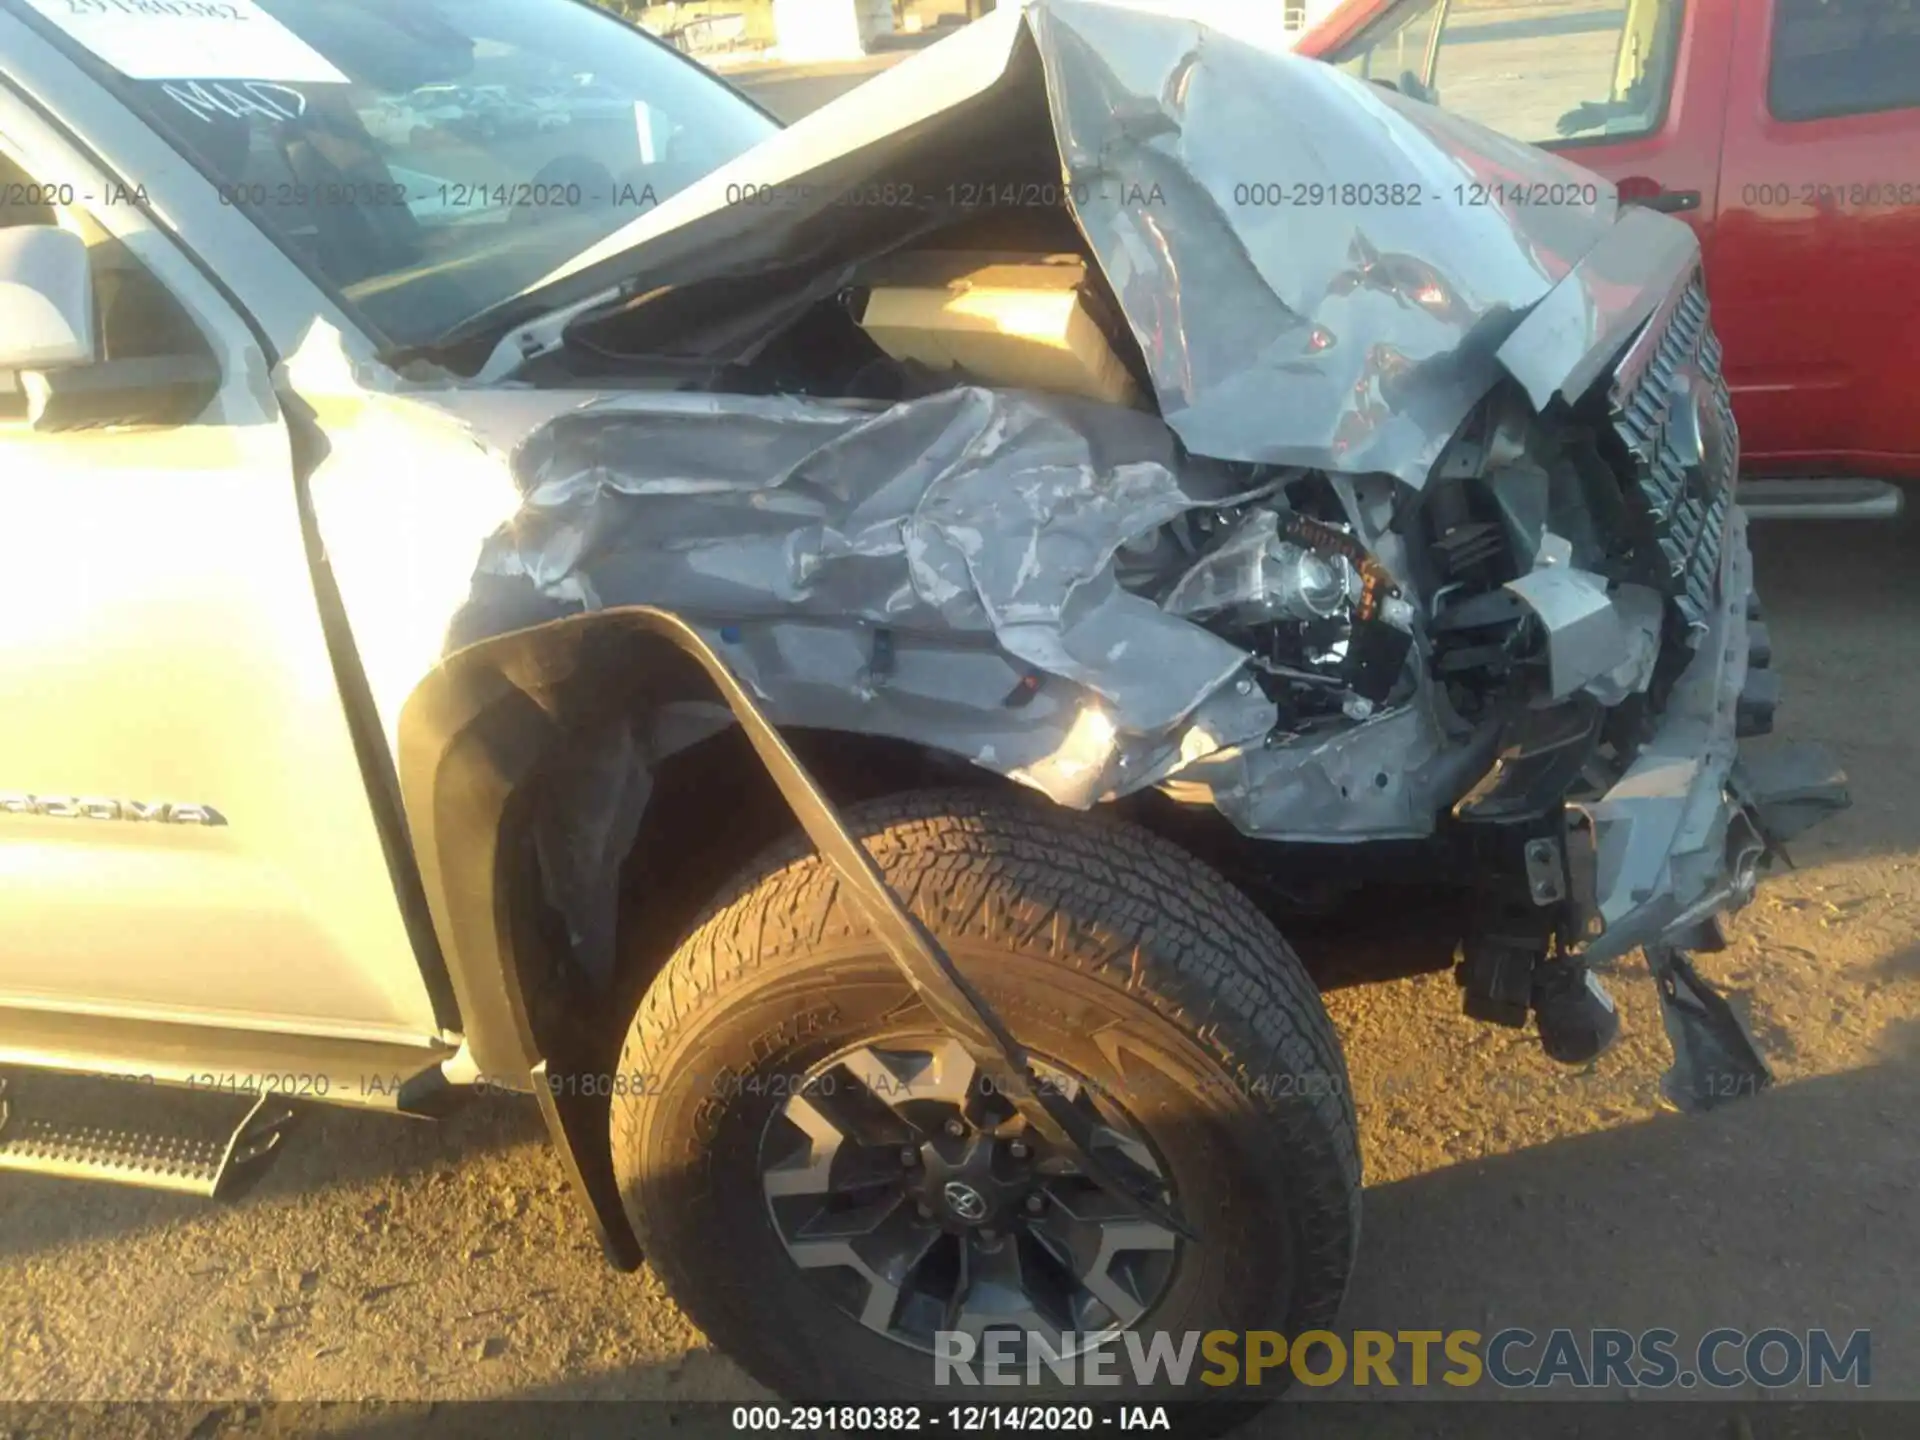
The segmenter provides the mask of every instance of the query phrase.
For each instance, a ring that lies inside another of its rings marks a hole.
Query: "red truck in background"
[[[1347,0],[1298,40],[1297,51],[1554,151],[1616,183],[1622,198],[1678,214],[1697,229],[1742,442],[1743,503],[1751,513],[1867,518],[1898,513],[1903,495],[1893,482],[1920,482],[1920,3],[1910,0],[1376,0]]]

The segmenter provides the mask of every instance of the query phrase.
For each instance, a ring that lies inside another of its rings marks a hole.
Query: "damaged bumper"
[[[1843,771],[1816,745],[1790,745],[1743,753],[1739,739],[1763,711],[1769,724],[1774,695],[1746,540],[1744,516],[1735,511],[1729,522],[1720,602],[1656,732],[1621,779],[1588,812],[1591,846],[1576,863],[1575,894],[1590,897],[1582,959],[1592,965],[1643,948],[1654,978],[1674,1059],[1661,1084],[1669,1103],[1684,1111],[1701,1111],[1756,1093],[1772,1083],[1772,1072],[1736,1011],[1693,967],[1688,951],[1723,948],[1718,916],[1751,902],[1763,867],[1782,852],[1783,842],[1850,803]]]
[[[1775,750],[1763,760],[1741,754],[1740,739],[1769,731],[1779,692],[1755,586],[1744,515],[1736,506],[1740,446],[1700,273],[1670,233],[1668,264],[1683,278],[1658,301],[1607,382],[1611,424],[1628,457],[1628,478],[1650,526],[1656,578],[1675,633],[1683,635],[1691,656],[1665,692],[1656,721],[1623,774],[1587,809],[1590,875],[1575,876],[1574,895],[1588,897],[1585,956],[1600,962],[1639,946],[1688,948],[1715,941],[1715,916],[1752,899],[1760,869],[1786,838],[1848,803],[1843,775],[1815,746]],[[1630,292],[1603,282],[1630,227],[1623,226],[1583,261],[1567,291]],[[1550,402],[1537,372],[1528,388],[1536,402]],[[1591,385],[1592,373],[1575,361],[1573,385]],[[1631,320],[1636,309],[1621,297],[1610,311]],[[1584,668],[1599,675],[1610,654]]]
[[[1751,900],[1762,864],[1783,841],[1848,803],[1845,776],[1817,746],[1802,745],[1773,750],[1761,759],[1741,755],[1739,736],[1743,700],[1756,677],[1770,673],[1754,665],[1753,639],[1757,609],[1744,517],[1736,511],[1728,521],[1720,602],[1686,670],[1675,685],[1665,715],[1626,773],[1588,810],[1593,840],[1581,864],[1589,873],[1575,877],[1575,893],[1591,896],[1584,956],[1590,961],[1610,960],[1638,947],[1700,948],[1714,917]]]

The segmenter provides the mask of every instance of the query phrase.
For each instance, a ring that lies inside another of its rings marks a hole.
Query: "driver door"
[[[0,384],[0,531],[10,539],[0,573],[0,1013],[8,1034],[35,1034],[35,1014],[77,1022],[167,1021],[430,1047],[443,1027],[406,930],[343,707],[311,578],[290,448],[259,339],[225,294],[145,213],[126,184],[100,171],[0,82],[0,225],[58,224],[86,240],[95,302],[97,359],[205,374],[205,407],[174,422],[47,429],[30,424],[18,375]]]
[[[1715,209],[1734,7],[1669,0],[1631,0],[1623,6],[1596,0],[1570,6],[1522,10],[1438,0],[1399,0],[1365,30],[1324,58],[1356,77],[1381,82],[1595,171],[1620,187],[1621,196],[1677,215],[1694,225],[1704,242]]]

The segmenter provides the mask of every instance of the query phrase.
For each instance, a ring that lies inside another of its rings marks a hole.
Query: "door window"
[[[1683,0],[1629,0],[1624,4],[1575,0],[1518,7],[1495,0],[1406,0],[1332,58],[1333,63],[1357,77],[1388,84],[1411,97],[1442,106],[1520,140],[1538,144],[1619,140],[1654,133],[1664,121],[1672,80]]]
[[[1776,118],[1795,121],[1920,106],[1920,7],[1891,0],[1775,0],[1769,76],[1769,109]]]
[[[1404,0],[1330,59],[1336,66],[1357,77],[1385,84],[1420,99],[1423,87],[1420,77],[1428,73],[1440,7],[1435,0]]]

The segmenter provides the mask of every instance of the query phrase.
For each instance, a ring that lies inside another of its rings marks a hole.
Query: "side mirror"
[[[216,397],[222,378],[211,351],[151,353],[116,359],[111,343],[103,359],[97,341],[92,255],[81,237],[55,225],[0,227],[0,415],[23,418],[33,431],[52,432],[107,426],[181,425],[195,420]]]
[[[45,371],[92,363],[96,358],[93,296],[87,248],[80,236],[54,225],[27,225],[0,229],[0,371]]]

